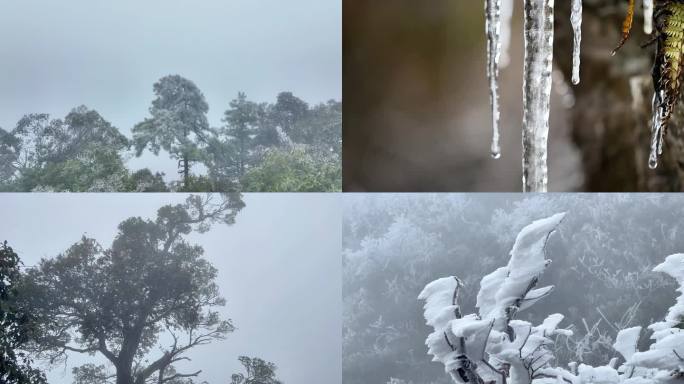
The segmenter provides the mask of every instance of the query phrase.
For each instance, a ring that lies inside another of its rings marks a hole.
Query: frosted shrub
[[[453,276],[438,279],[427,284],[418,298],[425,301],[424,314],[427,323],[434,330],[427,338],[428,353],[433,356],[433,361],[441,362],[454,382],[479,384],[488,383],[540,384],[566,382],[572,384],[615,384],[622,383],[637,384],[664,383],[684,379],[684,265],[684,254],[673,254],[652,270],[666,273],[677,280],[681,294],[663,321],[650,325],[653,343],[648,351],[637,351],[637,344],[642,327],[623,328],[618,334],[613,347],[626,361],[617,368],[617,359],[613,359],[604,366],[595,367],[583,364],[571,363],[567,369],[555,366],[552,339],[557,336],[571,336],[573,332],[558,327],[565,316],[558,313],[549,315],[541,324],[536,325],[515,318],[517,313],[529,308],[552,292],[553,286],[537,287],[538,280],[551,260],[546,260],[546,245],[550,236],[562,222],[565,213],[559,213],[547,218],[535,221],[521,230],[511,250],[508,264],[483,277],[477,297],[477,313],[464,315],[459,304],[459,291],[463,286],[462,280]]]

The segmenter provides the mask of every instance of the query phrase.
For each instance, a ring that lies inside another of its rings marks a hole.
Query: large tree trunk
[[[137,326],[132,328],[124,329],[124,336],[120,351],[117,360],[116,370],[117,378],[116,384],[134,384],[133,373],[133,362],[140,343],[143,329],[143,326]]]
[[[239,163],[238,175],[240,179],[244,176],[245,170],[245,161],[246,153],[244,141],[245,140],[241,140],[240,146]]]
[[[189,182],[189,174],[190,168],[189,163],[188,156],[189,155],[185,154],[182,161],[183,163],[183,179],[184,187],[188,188]]]
[[[651,38],[643,33],[643,13],[638,0],[631,39],[615,56],[611,56],[611,50],[617,45],[621,25],[627,11],[627,0],[584,0],[584,10],[582,32],[581,84],[573,88],[576,102],[572,112],[573,138],[581,153],[585,180],[584,189],[588,191],[680,191],[684,189],[682,182],[684,175],[684,144],[681,127],[684,122],[680,113],[676,113],[671,122],[663,153],[655,170],[648,168],[648,159],[650,144],[650,104],[653,93],[653,87],[650,75],[655,47],[641,48],[640,45]],[[570,23],[570,1],[557,1],[555,63],[569,80],[571,75],[572,29]]]
[[[133,384],[132,370],[130,365],[124,365],[116,366],[116,384]]]

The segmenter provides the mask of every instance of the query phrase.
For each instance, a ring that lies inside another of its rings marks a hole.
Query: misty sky
[[[85,0],[52,1],[46,0],[23,0],[3,3],[0,19],[0,110],[0,127],[10,131],[23,115],[29,113],[47,113],[62,119],[73,107],[83,104],[95,109],[127,136],[135,124],[147,117],[150,103],[154,97],[152,84],[167,74],[179,74],[194,81],[203,92],[210,106],[209,121],[212,126],[218,126],[229,101],[243,90],[251,100],[274,102],[278,92],[290,91],[311,104],[341,98],[341,0],[203,0],[194,2],[178,0],[120,0],[113,2]],[[148,166],[176,179],[174,161],[146,156],[129,162],[135,169]]]
[[[228,304],[220,311],[224,316],[232,319],[237,328],[226,340],[195,348],[189,355],[193,360],[187,371],[204,370],[199,381],[206,380],[211,384],[228,384],[232,373],[243,372],[237,359],[239,355],[257,356],[277,364],[279,378],[286,383],[301,384],[339,383],[341,379],[341,268],[340,261],[341,231],[339,218],[341,214],[340,197],[333,194],[247,194],[244,199],[247,205],[238,216],[234,226],[217,225],[205,234],[193,234],[187,239],[204,247],[206,256],[219,270],[218,284]],[[157,209],[163,205],[184,201],[183,194],[5,194],[0,201],[0,212],[10,220],[0,221],[0,237],[7,240],[28,266],[33,265],[42,257],[52,257],[65,250],[84,234],[97,240],[105,247],[111,245],[118,223],[131,216],[155,218]],[[93,358],[71,355],[68,367],[61,366],[48,373],[50,384],[71,384],[70,367],[87,362],[94,362]]]

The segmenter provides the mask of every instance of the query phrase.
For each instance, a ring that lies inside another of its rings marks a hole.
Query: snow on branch
[[[458,301],[463,282],[457,277],[440,278],[426,285],[418,298],[425,301],[424,314],[427,324],[435,330],[427,337],[428,354],[433,355],[433,361],[441,362],[455,383],[494,384],[671,384],[684,381],[684,253],[669,256],[652,270],[668,274],[678,281],[680,295],[663,320],[650,325],[652,344],[647,351],[638,351],[638,343],[642,330],[640,326],[623,329],[618,332],[613,348],[623,357],[624,363],[616,368],[618,359],[614,358],[604,366],[595,367],[584,364],[571,363],[568,370],[554,365],[552,336],[559,335],[572,336],[571,330],[558,328],[564,316],[558,313],[549,315],[539,326],[514,318],[519,311],[529,308],[552,292],[553,286],[537,288],[539,278],[551,261],[546,258],[546,246],[550,236],[562,222],[566,213],[560,213],[534,222],[522,229],[513,245],[508,263],[482,278],[476,304],[478,312],[464,315]]]
[[[556,329],[563,317],[559,314],[550,315],[540,326],[534,326],[528,322],[514,319],[519,311],[528,308],[551,292],[552,287],[535,288],[540,277],[549,262],[545,257],[547,240],[564,218],[564,212],[536,221],[524,228],[518,235],[511,251],[508,264],[483,277],[477,299],[478,313],[463,316],[458,301],[458,291],[463,283],[456,277],[441,278],[427,285],[418,298],[425,301],[425,320],[435,330],[427,338],[428,353],[433,356],[433,361],[440,361],[456,383],[484,383],[529,382],[536,378],[543,378],[549,375],[550,361],[554,359],[548,347],[553,343],[549,336],[570,331]]]

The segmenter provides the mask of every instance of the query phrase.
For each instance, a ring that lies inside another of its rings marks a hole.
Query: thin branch
[[[597,311],[600,315],[606,322],[611,328],[617,332],[621,331],[615,326],[615,325],[610,322],[600,309],[601,308],[597,307]]]
[[[450,341],[446,332],[444,332],[444,337],[447,344],[448,344],[452,351],[455,351],[455,347],[454,346]]]
[[[528,327],[529,331],[519,349],[519,357],[521,361],[525,359],[522,356],[522,350],[531,335],[532,331],[532,327]]]
[[[162,383],[178,378],[196,377],[197,376],[203,371],[200,370],[198,371],[193,373],[185,374],[177,373],[173,375],[166,378],[162,379]]]
[[[533,377],[532,378],[532,379],[541,378],[547,378],[556,379],[560,377],[562,380],[570,384],[572,384],[573,383],[569,380],[561,376],[557,376],[555,377],[547,374],[541,373]]]

